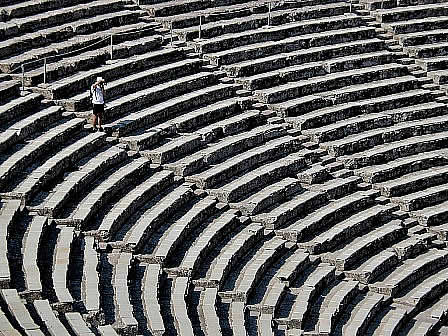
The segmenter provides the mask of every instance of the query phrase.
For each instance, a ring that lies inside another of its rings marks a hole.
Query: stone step
[[[398,293],[412,283],[414,286],[419,283],[429,275],[445,266],[448,260],[446,251],[431,250],[427,253],[419,256],[415,259],[406,261],[382,281],[371,285],[369,285],[369,290],[377,293],[389,295],[396,297]]]
[[[406,230],[399,225],[398,221],[395,221],[384,227],[380,227],[370,232],[363,236],[357,238],[347,245],[345,246],[344,250],[326,255],[323,261],[328,262],[335,265],[338,270],[342,271],[350,269],[355,263],[361,259],[376,253],[383,248],[388,246],[393,242],[405,236]]]
[[[445,131],[440,133],[428,134],[414,137],[401,141],[389,143],[377,146],[371,149],[341,158],[347,168],[356,169],[385,162],[393,161],[395,159],[417,154],[418,153],[427,152],[444,148],[447,140],[448,142],[448,135]]]
[[[265,26],[267,30],[278,30],[283,29],[292,22],[302,21],[324,17],[328,17],[341,15],[347,12],[348,6],[343,3],[331,3],[326,4],[325,2],[308,7],[297,8],[292,8],[297,6],[304,6],[301,2],[288,4],[291,8],[285,9],[281,9],[282,5],[286,7],[285,4],[276,4],[271,12],[270,23],[268,27],[268,15],[260,11],[266,12],[267,7],[266,3],[257,3],[257,9],[253,8],[246,17],[231,18],[224,20],[217,20],[216,14],[213,22],[207,22],[207,15],[203,18],[201,30],[201,39],[208,39],[226,34],[236,34],[261,27]],[[191,41],[199,36],[197,25],[196,27],[186,28],[174,31],[183,41]],[[229,12],[229,7],[225,9]],[[199,26],[199,21],[195,23]]]
[[[297,50],[304,49],[302,46],[313,47],[317,47],[335,43],[341,43],[349,41],[370,39],[374,38],[375,29],[366,27],[358,28],[345,28],[344,24],[339,30],[336,21],[334,31],[328,31],[316,33],[311,33],[299,36],[294,36],[278,41],[260,42],[224,50],[213,53],[205,53],[203,58],[208,60],[215,65],[226,65],[276,54]],[[300,31],[303,32],[303,27],[301,27]],[[310,28],[316,29],[313,25]]]
[[[323,192],[305,191],[295,196],[291,199],[276,206],[274,205],[263,212],[252,217],[253,221],[262,223],[267,229],[278,229],[286,224],[290,221],[295,219],[298,214],[303,215],[304,210],[309,211],[320,206],[327,201],[326,196]]]
[[[299,96],[313,95],[317,95],[322,92],[338,89],[351,85],[355,85],[397,77],[406,75],[408,72],[405,66],[392,63],[364,68],[351,70],[323,75],[324,71],[320,66],[308,68],[302,66],[283,69],[280,75],[283,81],[288,83],[271,88],[262,90],[255,90],[254,97],[261,102],[270,104],[292,99]],[[302,75],[302,69],[306,72]],[[300,80],[305,78],[310,78],[306,80]],[[275,79],[271,80],[276,83]]]
[[[355,306],[353,311],[348,322],[343,328],[343,333],[352,336],[361,336],[366,330],[370,323],[373,319],[376,314],[383,306],[388,300],[382,295],[374,293],[370,293],[364,297],[362,301]]]
[[[216,79],[213,74],[201,73],[166,83],[119,98],[105,108],[105,114],[109,113],[117,119],[106,123],[104,128],[115,136],[121,137],[137,130],[145,129],[148,125],[157,124],[178,116],[187,109],[202,107],[206,103],[213,102],[233,96],[235,88],[232,84],[221,84],[213,85]],[[176,96],[168,100],[163,99],[167,92],[176,91]],[[142,109],[135,113],[135,105],[137,101],[142,104]]]
[[[63,143],[80,131],[85,123],[85,120],[79,119],[71,119],[56,126],[31,141],[25,146],[7,157],[0,165],[3,174],[0,175],[0,185],[5,187],[9,180],[22,171],[32,162],[46,154],[49,148]]]
[[[208,222],[209,218],[217,213],[217,200],[211,197],[206,197],[196,203],[180,218],[170,225],[162,235],[150,257],[152,259],[158,263],[166,266],[167,259],[173,254],[175,249],[181,244],[188,239],[189,234],[196,228],[204,223]]]
[[[74,196],[78,196],[88,184],[92,183],[93,180],[103,173],[117,164],[125,160],[127,156],[125,151],[114,147],[111,148],[103,152],[99,153],[92,158],[85,164],[80,167],[77,172],[66,177],[63,182],[62,182],[54,188],[54,192],[48,197],[39,213],[51,216],[51,217],[56,218],[68,201]]]
[[[364,209],[372,205],[373,201],[372,196],[375,194],[371,192],[358,192],[346,196],[338,200],[333,201],[318,208],[304,216],[300,219],[283,229],[276,231],[276,234],[292,242],[300,242],[313,237],[330,226],[333,226],[345,219],[356,212]],[[298,245],[303,248],[308,244]]]
[[[439,151],[433,151],[425,153],[420,153],[406,157],[397,159],[388,163],[365,167],[357,170],[355,174],[362,177],[365,182],[370,183],[379,183],[397,178],[404,175],[417,171],[439,166],[444,165],[448,162],[447,152],[443,149]]]
[[[320,234],[311,241],[299,244],[299,245],[313,254],[318,254],[336,249],[340,244],[352,240],[364,232],[366,232],[373,227],[379,222],[383,221],[388,218],[393,211],[397,210],[397,206],[385,205],[375,205],[366,209],[349,215],[349,217]]]
[[[245,30],[229,34],[224,34],[201,41],[191,43],[190,45],[194,47],[196,51],[202,54],[216,53],[228,49],[234,49],[236,48],[268,41],[280,41],[286,38],[297,37],[301,31],[303,35],[315,33],[313,34],[317,34],[325,31],[323,24],[333,24],[335,29],[347,28],[357,26],[363,23],[363,19],[352,16],[343,16],[339,8],[343,8],[340,3],[336,4],[325,5],[322,7],[336,13],[333,17],[319,17],[319,12],[317,12],[318,17],[313,19],[289,23],[277,26],[258,28],[256,24],[251,30]],[[261,20],[267,20],[266,15]],[[288,11],[285,12],[289,14],[295,14]],[[317,14],[310,10],[311,14]],[[304,12],[305,17],[308,11]],[[249,39],[251,35],[254,39]]]
[[[147,210],[141,215],[136,223],[126,233],[123,239],[123,243],[126,249],[135,253],[137,252],[141,252],[151,237],[151,234],[165,224],[168,219],[177,211],[193,200],[194,196],[192,189],[185,185],[181,185],[181,186],[173,188],[170,193],[162,198],[162,199]],[[166,173],[168,171],[161,171]]]
[[[374,39],[358,40],[322,46],[312,47],[305,49],[283,53],[235,63],[230,65],[225,65],[221,68],[231,77],[245,76],[252,76],[269,71],[283,68],[283,67],[319,61],[323,63],[328,72],[333,72],[340,69],[340,67],[350,65],[350,60],[354,63],[363,58],[363,53],[385,53],[381,51],[384,47],[384,41],[373,38]]]
[[[424,189],[443,184],[446,182],[448,167],[444,166],[439,166],[435,167],[431,167],[425,170],[421,170],[404,175],[394,180],[376,184],[374,187],[381,190],[382,194],[387,197],[397,197],[407,195],[411,193],[420,191]]]
[[[419,210],[411,213],[412,217],[417,219],[421,225],[428,226],[432,226],[437,225],[444,224],[448,218],[448,208],[447,210],[448,200],[443,202],[429,207],[424,208],[423,210]]]
[[[84,227],[97,213],[103,206],[110,202],[112,197],[127,187],[128,185],[138,181],[140,182],[146,171],[150,170],[150,162],[145,158],[139,158],[127,163],[105,178],[103,182],[96,186],[80,201],[77,207],[68,217],[79,227]]]
[[[120,230],[121,226],[142,206],[153,198],[163,190],[173,184],[174,180],[174,176],[171,172],[163,171],[155,172],[150,178],[138,185],[129,193],[119,200],[107,214],[102,221],[98,229],[98,234],[102,237],[113,237],[116,232]]]
[[[326,149],[331,155],[335,156],[348,155],[368,149],[380,145],[396,141],[400,141],[415,136],[423,135],[431,133],[444,132],[448,126],[448,118],[441,116],[421,120],[411,121],[400,123],[380,129],[375,129],[366,131],[359,134],[350,135],[342,139],[320,144],[320,147]]]
[[[281,138],[272,140],[263,145],[234,156],[232,159],[216,165],[204,171],[204,172],[189,176],[185,180],[195,183],[199,187],[203,189],[208,189],[231,178],[240,173],[249,169],[253,169],[259,166],[263,163],[296,151],[301,148],[302,142],[294,137],[286,136]]]
[[[442,3],[435,3],[433,4],[429,4],[413,6],[395,8],[376,12],[375,15],[376,20],[382,23],[387,23],[392,22],[409,20],[414,19],[420,19],[428,17],[437,16],[444,16],[448,15],[448,8]]]

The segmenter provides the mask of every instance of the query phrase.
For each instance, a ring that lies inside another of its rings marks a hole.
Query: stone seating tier
[[[150,264],[146,265],[144,281],[142,284],[142,300],[144,304],[144,309],[147,320],[152,334],[159,336],[163,335],[165,332],[165,328],[163,320],[160,312],[159,295],[160,284],[160,280],[162,269],[160,264]]]
[[[9,200],[1,203],[1,207],[0,209],[2,217],[4,221],[4,225],[0,226],[0,288],[9,288],[10,286],[11,276],[9,267],[8,254],[8,226],[13,224],[13,223],[17,218],[21,211],[21,202],[17,200]]]
[[[32,303],[43,325],[51,335],[55,335],[69,336],[70,334],[59,319],[56,317],[48,300],[36,300]]]
[[[42,292],[42,285],[40,275],[40,271],[38,267],[38,253],[39,247],[42,243],[42,234],[46,229],[48,222],[47,217],[41,216],[35,216],[32,220],[29,226],[26,234],[24,238],[23,261],[23,271],[25,278],[26,296],[41,298]]]

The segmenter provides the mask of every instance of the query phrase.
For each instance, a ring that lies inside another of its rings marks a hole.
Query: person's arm
[[[104,102],[106,98],[105,93],[104,83],[101,83],[100,86],[102,92],[103,98]]]

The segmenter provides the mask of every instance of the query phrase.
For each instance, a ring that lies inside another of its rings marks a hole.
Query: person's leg
[[[100,109],[99,107],[97,118],[98,116],[98,126],[101,131],[103,130],[102,127],[102,122],[104,110],[104,105],[100,105]]]
[[[99,110],[100,105],[96,104],[93,104],[93,113],[92,124],[94,132],[96,129],[97,131],[98,114],[99,116],[100,108]]]
[[[103,131],[101,130],[103,130],[102,127],[102,113],[99,113],[97,117],[98,122],[98,126],[99,130]]]
[[[97,115],[94,113],[93,112],[92,119],[92,127],[94,131],[96,129],[97,121]]]

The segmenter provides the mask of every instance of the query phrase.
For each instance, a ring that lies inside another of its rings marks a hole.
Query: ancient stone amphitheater
[[[0,0],[0,190],[0,335],[60,336],[116,335],[247,336],[330,335],[448,335],[448,2],[439,0],[273,0]],[[91,132],[89,87],[98,75],[107,79],[105,132]]]

